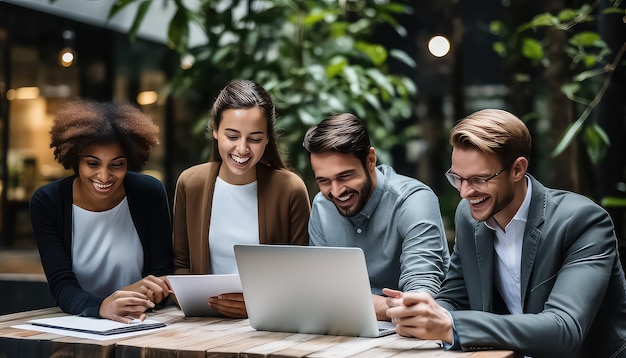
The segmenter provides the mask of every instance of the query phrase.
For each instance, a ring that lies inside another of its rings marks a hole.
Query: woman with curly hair
[[[173,244],[174,248],[174,268],[176,274],[231,274],[238,273],[233,248],[234,244],[308,244],[307,226],[310,213],[310,203],[307,189],[302,179],[284,164],[279,151],[275,109],[270,96],[262,86],[250,80],[233,80],[220,92],[211,111],[212,120],[209,127],[213,140],[210,162],[197,165],[182,172],[177,183],[173,210],[174,224]],[[215,297],[207,298],[209,306],[227,316],[237,318],[248,317],[242,293],[225,293]]]
[[[50,132],[55,159],[67,169],[72,168],[75,175],[52,182],[40,188],[33,194],[30,204],[30,216],[43,267],[53,296],[62,310],[71,314],[105,318],[122,322],[146,318],[145,311],[164,301],[171,289],[165,275],[172,273],[171,220],[165,187],[156,178],[130,171],[140,170],[148,159],[152,147],[158,144],[158,128],[149,117],[130,104],[100,102],[78,99],[64,104],[59,110]]]

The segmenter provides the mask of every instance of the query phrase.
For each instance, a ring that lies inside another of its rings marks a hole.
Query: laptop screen
[[[235,245],[234,249],[245,300],[251,326],[258,330],[373,337],[380,336],[374,309],[364,255],[360,248],[351,248],[275,245]]]

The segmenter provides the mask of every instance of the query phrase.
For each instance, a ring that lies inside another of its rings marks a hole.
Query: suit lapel
[[[542,238],[542,232],[539,228],[544,222],[546,203],[546,189],[537,181],[533,177],[529,175],[532,187],[532,194],[522,246],[522,252],[520,282],[522,305],[523,310],[525,311],[526,297],[528,292],[528,288],[536,257],[539,245]]]
[[[211,273],[210,268],[210,254],[209,249],[210,245],[209,241],[209,234],[213,199],[215,186],[221,164],[221,162],[208,162],[208,172],[205,179],[204,190],[206,191],[201,195],[202,205],[203,211],[200,218],[197,218],[201,224],[200,232],[199,233],[200,237],[197,242],[201,245],[195,249],[200,250],[201,262],[201,266],[199,272]]]
[[[475,231],[475,244],[479,275],[481,282],[482,301],[483,305],[482,310],[487,312],[491,312],[493,307],[493,289],[494,285],[493,276],[493,258],[494,252],[493,239],[494,232],[485,225],[484,222],[478,222]]]

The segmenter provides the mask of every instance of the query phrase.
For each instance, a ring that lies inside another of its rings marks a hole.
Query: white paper
[[[86,333],[107,335],[131,332],[163,327],[165,324],[161,322],[147,319],[143,321],[136,320],[136,323],[123,323],[107,319],[69,315],[49,318],[28,320],[27,322],[33,325],[81,332]]]
[[[37,326],[30,324],[23,324],[21,325],[12,326],[11,328],[14,328],[40,332],[58,334],[58,335],[74,337],[100,341],[109,340],[119,340],[119,339],[158,332],[165,329],[166,327],[140,331],[118,334],[108,335],[92,334],[73,331],[61,329],[49,328],[50,327]]]

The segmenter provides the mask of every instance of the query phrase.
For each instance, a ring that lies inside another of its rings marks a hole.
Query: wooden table
[[[250,326],[248,320],[213,318],[186,318],[177,307],[171,306],[150,314],[149,318],[168,323],[167,327],[159,331],[126,338],[101,341],[13,328],[11,326],[22,324],[31,319],[51,317],[63,315],[59,308],[52,308],[18,313],[0,316],[0,357],[18,358],[23,357],[126,357],[251,357],[404,357],[453,357],[492,358],[514,357],[511,351],[455,352],[443,350],[438,342],[401,337],[396,334],[379,338],[370,338],[257,331]]]

